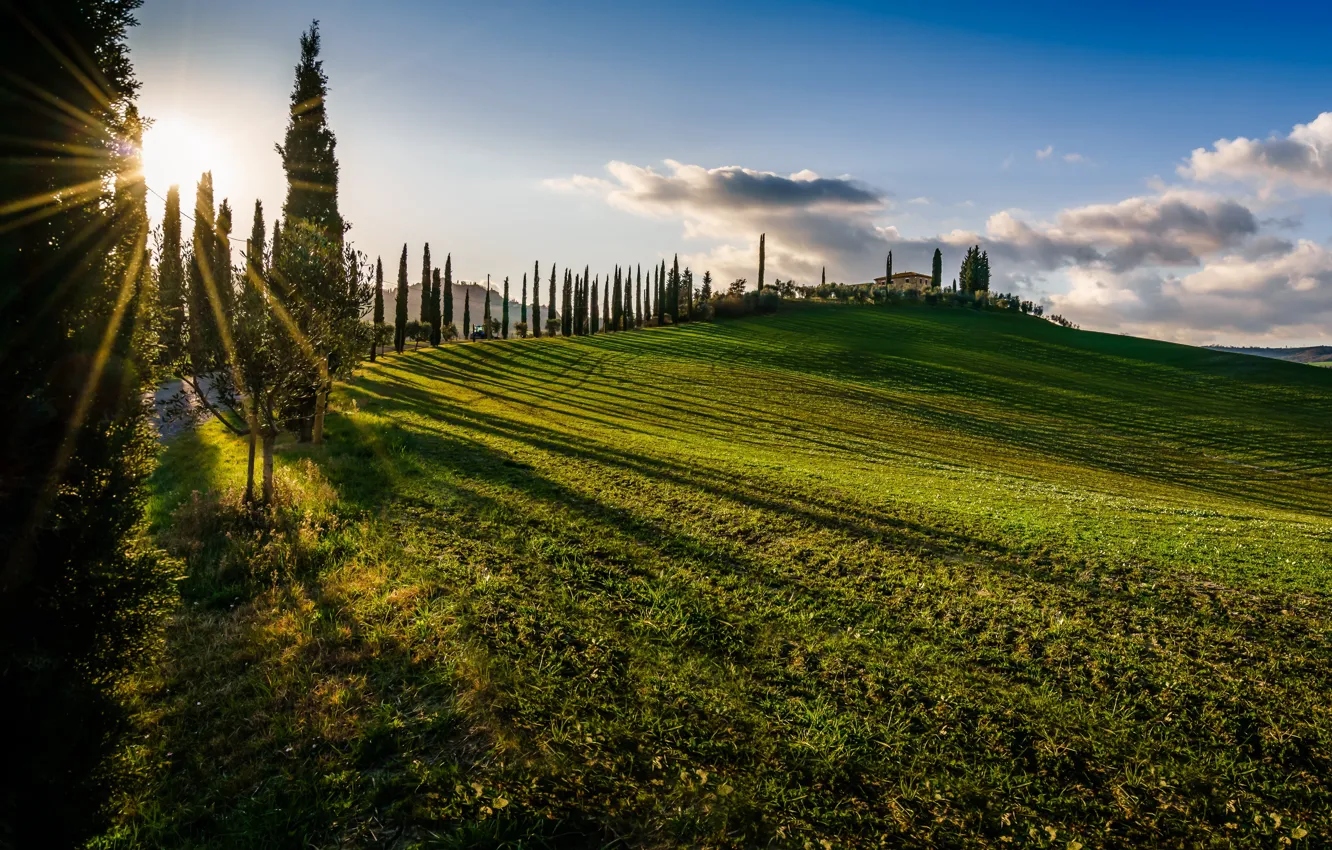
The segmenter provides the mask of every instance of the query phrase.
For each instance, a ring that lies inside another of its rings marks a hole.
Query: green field
[[[758,319],[584,338],[457,345],[384,358],[339,392],[326,448],[283,446],[284,531],[268,536],[229,514],[243,469],[243,446],[211,426],[173,442],[156,479],[154,528],[191,569],[162,659],[130,692],[143,736],[125,757],[120,826],[102,845],[159,847],[777,846],[782,847],[1313,847],[1332,842],[1332,372],[1302,365],[1062,328],[1028,317],[951,309],[807,306]]]

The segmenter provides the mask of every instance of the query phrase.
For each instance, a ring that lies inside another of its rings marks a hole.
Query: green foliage
[[[182,256],[182,231],[179,187],[174,185],[169,188],[166,198],[158,260],[159,332],[161,345],[160,362],[164,365],[174,364],[185,354],[186,338],[185,312],[186,308],[185,274]]]
[[[103,804],[119,767],[108,759],[124,729],[122,688],[127,670],[154,652],[173,589],[171,565],[143,538],[144,485],[158,448],[141,399],[155,380],[159,291],[147,262],[147,213],[138,150],[143,124],[132,104],[137,88],[125,40],[137,3],[126,0],[25,0],[0,5],[0,162],[0,401],[5,407],[4,438],[0,442],[0,685],[8,733],[0,773],[0,847],[77,847],[102,826]],[[177,311],[183,298],[177,275],[167,305]]]
[[[757,285],[757,290],[761,292],[764,288],[765,276],[765,266],[766,254],[765,250],[766,234],[761,234],[759,245],[759,259]]]
[[[440,331],[442,318],[441,300],[442,290],[440,269],[434,268],[431,285],[430,314],[429,320],[431,328],[430,341],[431,345],[439,345],[442,340]]]
[[[336,157],[336,137],[328,126],[327,109],[328,81],[319,58],[321,39],[317,20],[300,38],[301,52],[290,102],[290,116],[283,144],[276,146],[288,179],[287,195],[283,211],[287,222],[305,219],[328,237],[340,241],[346,228],[338,208],[339,167]]]
[[[395,328],[394,347],[396,352],[400,353],[404,350],[407,337],[408,313],[408,302],[407,244],[404,244],[399,266],[395,304]]]
[[[941,249],[936,248],[933,256],[932,263],[931,286],[935,289],[941,288],[942,284],[942,274],[943,262]],[[891,278],[889,282],[891,285]]]

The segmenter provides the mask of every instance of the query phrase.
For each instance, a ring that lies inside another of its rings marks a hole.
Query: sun
[[[144,136],[142,155],[144,177],[150,189],[164,196],[171,185],[182,186],[182,194],[188,195],[190,190],[197,182],[203,172],[217,169],[221,164],[217,159],[217,149],[207,134],[202,132],[183,118],[167,117],[155,121]]]

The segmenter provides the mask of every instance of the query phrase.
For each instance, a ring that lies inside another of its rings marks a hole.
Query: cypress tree
[[[423,322],[430,321],[431,274],[432,268],[429,245],[427,242],[424,247],[421,281],[421,292],[418,319]]]
[[[826,286],[826,266],[822,267],[821,281],[821,285]]]
[[[599,277],[593,282],[590,294],[589,310],[590,314],[589,333],[594,335],[598,330],[599,318],[597,298],[599,278]]]
[[[656,279],[654,297],[654,307],[656,319],[658,326],[664,325],[665,307],[665,263],[664,259],[656,270]]]
[[[611,288],[611,281],[608,275],[608,280],[602,291],[603,297],[602,314],[603,331],[610,331],[614,329],[609,326],[611,322],[611,305],[610,300]]]
[[[570,337],[572,330],[572,285],[571,270],[566,267],[562,291],[562,298],[560,314],[561,332],[564,337]]]
[[[396,353],[403,353],[407,335],[408,311],[408,284],[407,247],[405,243],[400,260],[397,284],[395,307],[395,328],[394,345]]]
[[[370,361],[375,361],[378,345],[378,330],[384,323],[383,273],[382,258],[376,258],[375,289],[373,312],[373,331]]]
[[[937,247],[933,257],[932,266],[932,288],[940,288],[942,283],[942,252]]]
[[[585,266],[578,318],[578,333],[585,335],[588,333],[590,284],[591,279],[590,272],[590,266]]]
[[[978,290],[989,292],[990,280],[990,264],[988,258],[988,250],[981,253],[978,261],[979,275]]]
[[[548,310],[547,319],[548,321],[556,318],[556,281],[557,271],[556,264],[552,262],[552,270],[549,284],[548,301]]]
[[[443,325],[452,326],[454,322],[453,282],[451,264],[451,252],[446,257],[446,263],[444,272],[442,298],[443,302]]]
[[[712,293],[712,280],[710,271],[705,271],[702,284],[702,288],[700,294],[700,303],[703,304],[710,300]]]
[[[681,278],[677,252],[674,258],[669,280],[670,284],[669,297],[669,311],[674,322],[678,323],[681,319],[680,303],[681,287]]]
[[[765,246],[766,234],[761,234],[759,248],[759,260],[757,284],[757,291],[761,292],[764,287],[765,261]]]
[[[464,302],[463,325],[464,325],[463,338],[467,340],[472,340],[472,331],[470,315],[470,286],[464,285]]]
[[[636,328],[641,328],[643,320],[643,284],[641,263],[637,267],[637,274],[635,290],[636,300],[634,323]]]
[[[620,330],[621,311],[623,295],[622,282],[622,269],[617,265],[614,276],[613,297],[611,304],[611,314],[609,330],[614,331]]]
[[[256,199],[251,234],[248,244],[246,254],[246,261],[247,273],[262,276],[266,270],[265,260],[266,234],[262,202]]]
[[[159,281],[158,286],[161,353],[163,363],[175,363],[185,352],[185,278],[182,260],[180,193],[178,186],[174,185],[169,188],[166,199],[158,272]]]
[[[224,199],[219,207],[216,223],[216,236],[214,240],[213,275],[224,323],[229,327],[234,311],[234,294],[231,264],[231,252],[230,237],[232,230],[232,211],[228,199]]]
[[[301,36],[301,57],[296,69],[296,79],[290,102],[290,117],[283,145],[276,146],[288,178],[288,190],[283,214],[288,222],[304,218],[319,227],[329,239],[342,240],[344,225],[338,209],[339,166],[335,157],[336,138],[328,126],[326,107],[328,81],[319,58],[321,40],[318,21],[314,21],[308,31]]]
[[[540,306],[540,294],[541,280],[539,274],[539,263],[534,272],[532,302],[532,329],[536,338],[540,338],[541,334],[542,313]]]
[[[692,319],[693,309],[693,277],[692,270],[687,267],[683,273],[681,280],[681,289],[683,308],[683,318],[686,322]]]
[[[526,273],[524,273],[520,303],[520,323],[526,326],[528,321],[527,288],[527,284],[528,278]]]
[[[488,340],[492,338],[491,323],[491,287],[490,276],[487,274],[486,296],[484,305],[483,322],[483,338]]]
[[[432,275],[430,306],[430,320],[431,325],[430,336],[430,342],[432,346],[438,346],[442,341],[442,335],[441,320],[442,316],[441,303],[442,285],[440,268],[434,268]]]
[[[188,347],[195,371],[208,371],[214,364],[217,341],[215,308],[217,304],[213,274],[213,265],[216,254],[215,240],[212,173],[205,172],[197,185],[192,243],[192,258],[188,271]]]
[[[893,258],[892,251],[890,250],[887,257],[886,264],[886,285],[891,287],[893,275]]]
[[[510,296],[510,287],[509,278],[507,275],[504,281],[502,312],[502,325],[501,334],[502,338],[507,340],[509,337],[509,324],[510,314],[509,310]]]

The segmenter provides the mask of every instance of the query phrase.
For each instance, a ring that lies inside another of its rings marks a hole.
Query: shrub
[[[247,597],[261,590],[294,579],[311,576],[327,565],[339,550],[343,536],[339,533],[341,523],[332,510],[338,496],[308,457],[291,468],[279,468],[275,474],[275,491],[273,501],[265,507],[245,503],[243,490],[238,487],[204,493],[194,492],[191,499],[177,508],[159,540],[169,553],[185,562],[187,577],[181,588],[184,595],[195,599],[230,600]]]

